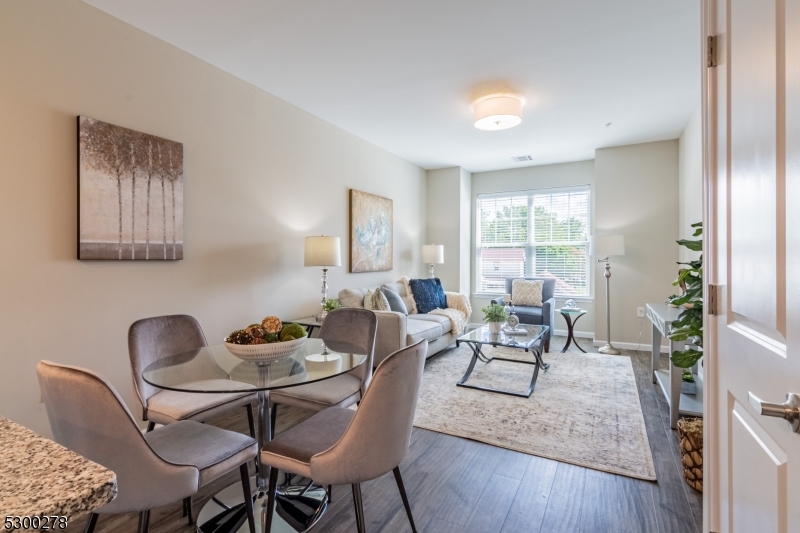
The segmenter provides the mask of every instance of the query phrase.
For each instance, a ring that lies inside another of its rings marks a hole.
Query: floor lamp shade
[[[437,245],[433,244],[427,245],[427,244],[422,246],[422,262],[428,264],[444,264],[444,256],[443,245]]]
[[[305,237],[304,267],[317,266],[322,267],[341,266],[341,250],[340,237],[322,236]]]
[[[591,237],[590,244],[592,255],[603,257],[614,256],[621,256],[625,255],[624,235],[596,235]]]

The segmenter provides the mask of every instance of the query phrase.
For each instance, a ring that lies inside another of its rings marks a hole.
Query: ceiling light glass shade
[[[340,237],[324,236],[305,237],[304,266],[319,266],[324,267],[341,266]]]
[[[590,238],[590,251],[591,255],[607,257],[605,256],[621,256],[625,255],[624,235],[595,235]]]
[[[477,101],[474,105],[474,124],[477,129],[493,131],[507,129],[515,126],[521,123],[521,113],[522,103],[519,98],[512,96],[493,96]]]
[[[427,245],[427,244],[422,246],[422,262],[428,264],[443,264],[444,260],[443,245],[437,245],[433,244]]]

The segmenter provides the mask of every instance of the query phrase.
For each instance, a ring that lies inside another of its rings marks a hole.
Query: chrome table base
[[[295,476],[289,485],[279,486],[276,498],[276,506],[270,532],[264,531],[267,509],[267,495],[254,489],[253,494],[257,496],[254,502],[256,533],[298,533],[311,529],[321,517],[327,506],[327,493],[323,487],[314,484],[309,480]],[[249,533],[249,529],[244,505],[241,484],[236,483],[221,491],[205,504],[197,517],[196,526],[198,533]],[[251,479],[255,488],[255,478]]]

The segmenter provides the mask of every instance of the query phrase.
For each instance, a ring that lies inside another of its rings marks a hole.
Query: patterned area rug
[[[536,388],[529,399],[455,386],[468,367],[472,352],[467,345],[446,351],[427,361],[414,424],[418,427],[466,438],[517,451],[603,471],[646,480],[656,480],[655,471],[630,357],[566,352],[545,354],[544,359],[551,365],[549,371],[540,370]],[[534,366],[494,360],[488,365],[478,361],[468,383],[521,392],[527,391]],[[532,359],[531,355],[517,349],[485,346],[483,351],[487,356]]]

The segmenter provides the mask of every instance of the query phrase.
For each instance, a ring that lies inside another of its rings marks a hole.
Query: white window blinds
[[[505,293],[505,277],[556,277],[556,296],[589,296],[588,243],[590,232],[590,191],[587,187],[522,192],[503,195],[478,196],[477,273],[477,292]]]

